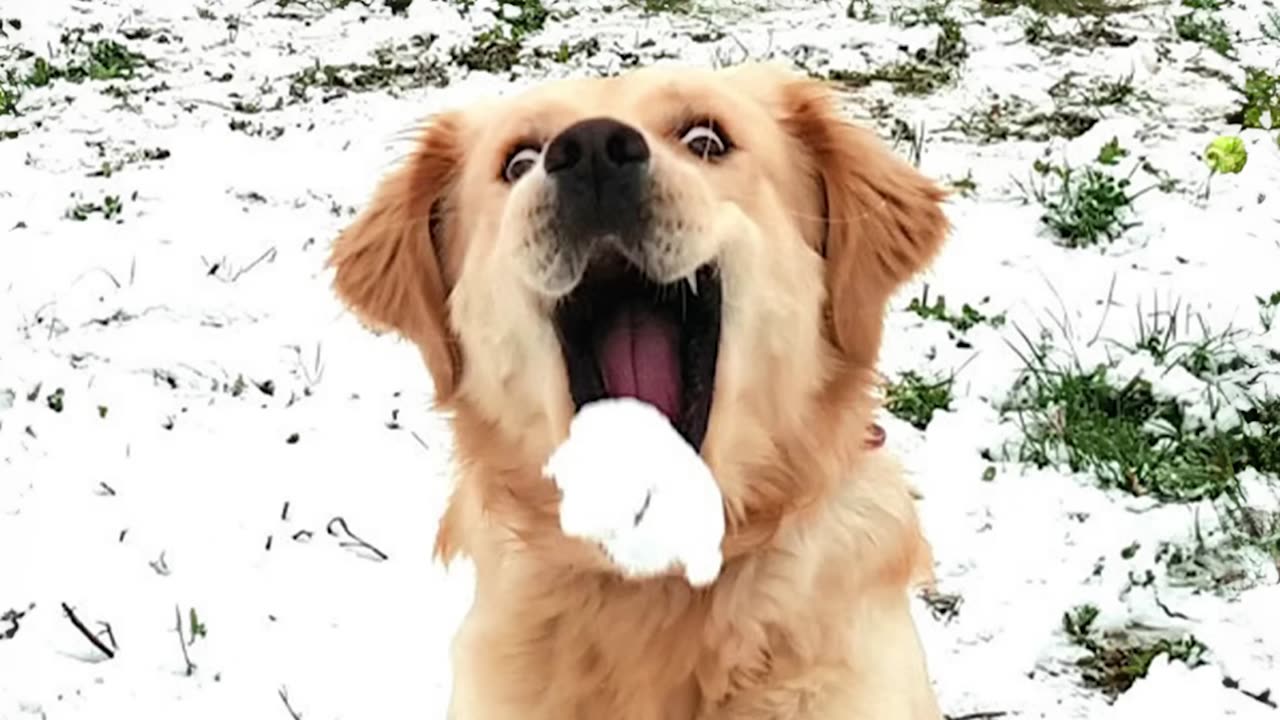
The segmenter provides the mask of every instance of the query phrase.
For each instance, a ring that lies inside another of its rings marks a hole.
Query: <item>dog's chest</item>
[[[735,626],[712,633],[703,619],[672,623],[662,627],[647,627],[640,615],[628,623],[568,613],[518,631],[509,627],[489,637],[461,635],[458,650],[470,658],[461,665],[467,668],[470,703],[497,710],[470,714],[458,713],[455,720],[481,720],[518,717],[528,720],[699,720],[722,717],[719,711],[741,695],[770,684],[790,653],[785,635],[760,626],[749,632]]]

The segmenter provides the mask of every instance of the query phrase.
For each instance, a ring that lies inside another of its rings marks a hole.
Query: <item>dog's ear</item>
[[[378,331],[393,331],[416,344],[434,381],[436,405],[448,405],[457,385],[461,361],[447,315],[448,289],[442,263],[448,241],[434,216],[448,199],[448,194],[460,168],[461,154],[458,119],[447,113],[431,120],[418,140],[413,153],[402,166],[381,181],[366,209],[342,232],[334,244],[328,264],[336,270],[333,283],[336,294],[367,325]]]
[[[872,131],[857,127],[842,118],[836,105],[834,92],[826,84],[807,78],[796,78],[787,84],[782,97],[785,111],[782,121],[786,131],[802,145],[825,200],[825,236],[819,248],[825,259],[831,336],[847,362],[854,368],[872,368],[879,350],[887,301],[897,288],[928,264],[939,251],[950,228],[941,204],[947,193],[890,150]]]

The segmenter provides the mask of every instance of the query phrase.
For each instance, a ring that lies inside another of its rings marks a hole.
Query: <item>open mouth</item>
[[[558,304],[555,319],[569,376],[569,387],[576,410],[588,403],[605,398],[630,397],[646,402],[659,409],[692,447],[700,451],[707,429],[717,362],[721,317],[721,286],[714,265],[703,266],[689,279],[669,284],[656,284],[635,267],[615,255],[595,260],[573,292]]]

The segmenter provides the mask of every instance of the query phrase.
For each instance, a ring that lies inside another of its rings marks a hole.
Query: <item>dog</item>
[[[434,383],[436,408],[448,416],[455,439],[456,484],[440,522],[434,555],[443,562],[466,556],[475,566],[475,598],[452,643],[451,720],[937,720],[941,716],[910,607],[911,589],[932,581],[932,557],[899,464],[864,441],[877,405],[875,367],[890,295],[933,261],[949,233],[944,190],[894,154],[871,132],[842,119],[833,87],[772,62],[716,69],[661,65],[603,78],[563,79],[436,114],[427,119],[410,156],[381,180],[366,208],[337,236],[329,258],[335,294],[368,329],[395,333],[415,344]],[[540,471],[579,408],[595,399],[626,396],[657,406],[712,470],[722,492],[725,527],[722,573],[709,587],[693,587],[675,572],[642,580],[622,577],[599,548],[560,532],[557,488]]]

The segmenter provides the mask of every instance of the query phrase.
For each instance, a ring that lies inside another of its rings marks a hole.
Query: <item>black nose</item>
[[[648,163],[650,151],[643,135],[633,127],[609,118],[594,118],[579,122],[565,129],[550,142],[544,154],[544,168],[557,187],[557,215],[567,239],[589,243],[602,236],[613,235],[625,241],[636,237],[647,214],[644,210],[648,194]]]
[[[578,122],[565,130],[552,140],[545,153],[544,164],[546,172],[558,177],[581,175],[590,180],[607,180],[610,175],[629,170],[632,165],[643,163],[649,159],[649,148],[643,136],[635,129],[623,123],[607,118],[596,118]]]

